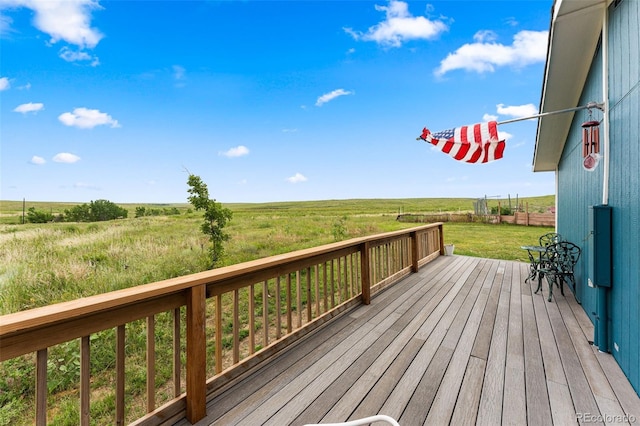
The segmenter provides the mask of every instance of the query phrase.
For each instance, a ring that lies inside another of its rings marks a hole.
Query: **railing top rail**
[[[357,238],[254,260],[224,267],[115,291],[10,314],[0,316],[0,339],[27,329],[37,328],[94,314],[99,312],[181,292],[189,288],[204,284],[209,284],[230,279],[254,272],[290,263],[307,258],[328,253],[350,247],[375,241],[397,237],[415,232],[417,233],[441,226],[441,222],[422,226]]]

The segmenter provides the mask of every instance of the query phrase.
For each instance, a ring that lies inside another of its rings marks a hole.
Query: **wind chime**
[[[599,154],[600,150],[600,140],[599,129],[600,121],[594,120],[593,121],[591,108],[588,108],[589,114],[588,121],[586,121],[581,125],[583,129],[582,135],[583,155],[584,160],[583,162],[583,166],[587,171],[592,171],[597,167],[600,156]]]

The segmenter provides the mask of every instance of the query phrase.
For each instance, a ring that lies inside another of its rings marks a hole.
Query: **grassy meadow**
[[[90,223],[71,223],[21,224],[23,204],[19,201],[2,201],[0,212],[0,288],[0,315],[205,270],[210,266],[207,256],[208,240],[200,231],[201,215],[193,211],[188,204],[173,204],[143,205],[148,208],[177,207],[181,215],[134,217],[136,205],[119,205],[129,210],[129,219]],[[473,211],[473,199],[394,199],[340,200],[223,205],[234,212],[234,217],[226,229],[232,238],[225,244],[226,255],[221,266],[241,262],[360,236],[417,226],[395,221],[398,213],[461,212]],[[444,230],[446,243],[456,244],[456,254],[525,261],[525,254],[519,248],[522,244],[535,242],[543,230],[533,227],[471,223],[447,223]],[[56,214],[73,207],[73,203],[36,203],[26,203],[26,210],[30,207]],[[554,204],[554,196],[519,199],[527,203],[530,211],[543,211]],[[498,200],[491,200],[489,204],[497,206]],[[503,207],[508,200],[501,200]]]
[[[0,315],[152,282],[209,269],[208,240],[200,231],[202,216],[187,204],[118,204],[129,210],[129,218],[107,222],[22,224],[23,201],[0,201]],[[398,213],[473,212],[473,199],[426,199],[337,200],[243,204],[223,204],[235,214],[226,230],[230,235],[221,266],[232,264],[351,238],[422,225],[396,222]],[[539,236],[552,228],[474,223],[445,223],[444,228],[445,243],[455,244],[455,254],[491,258],[526,261],[528,256],[519,246],[536,243]],[[51,348],[49,364],[50,424],[76,424],[78,417],[77,392],[75,388],[79,374],[79,355],[77,341]],[[34,381],[33,355],[3,362],[0,366],[0,424],[32,424]],[[92,335],[92,373],[92,419],[97,424],[110,423],[114,402],[111,392],[112,378],[106,371],[113,367],[113,331]],[[144,412],[144,322],[127,330],[128,347],[133,355],[140,346],[141,362],[127,361],[128,397],[134,402],[130,415],[134,418]],[[149,208],[177,207],[180,215],[133,217],[138,206]],[[77,204],[71,203],[26,202],[26,206],[57,214]],[[519,199],[528,204],[530,212],[543,211],[554,204],[554,196]],[[158,387],[170,378],[170,362],[158,362]],[[159,343],[165,330],[170,335],[170,319],[159,315],[157,329]],[[171,351],[158,343],[157,356]],[[497,206],[499,200],[489,200],[489,206]],[[502,206],[508,205],[508,200],[501,200]]]

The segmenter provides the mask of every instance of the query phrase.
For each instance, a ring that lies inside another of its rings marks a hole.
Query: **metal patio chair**
[[[549,291],[548,302],[552,300],[553,283],[560,287],[561,294],[564,296],[564,291],[563,287],[565,282],[568,283],[571,279],[572,288],[575,289],[575,284],[574,269],[579,259],[582,250],[576,244],[565,241],[562,241],[548,246],[538,268],[538,286],[535,292],[536,294],[541,290],[542,284],[542,279],[546,277],[549,287]]]
[[[554,232],[555,233],[547,233],[539,237],[539,245],[544,247],[564,241],[564,239],[562,235]]]
[[[522,248],[527,250],[530,266],[529,276],[525,279],[525,282],[529,282],[535,279],[538,275],[538,271],[546,255],[546,248],[550,245],[555,244],[564,240],[561,234],[553,232],[555,233],[547,233],[539,237],[539,246],[522,246]]]

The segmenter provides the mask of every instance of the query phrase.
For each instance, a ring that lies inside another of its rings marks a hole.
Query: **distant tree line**
[[[176,207],[166,208],[147,208],[143,206],[139,206],[141,207],[136,207],[135,212],[135,217],[137,218],[147,216],[164,216],[179,215],[181,214],[180,210]]]
[[[128,210],[119,206],[112,202],[107,200],[97,200],[86,203],[65,210],[63,214],[54,215],[48,212],[37,210],[33,207],[29,208],[27,214],[27,221],[31,223],[63,222],[93,222],[113,220],[128,217]]]
[[[107,200],[96,200],[86,204],[78,205],[59,214],[55,214],[41,210],[38,210],[34,207],[29,208],[27,212],[26,219],[29,223],[68,222],[92,222],[105,221],[124,218],[128,218],[128,210],[113,203]],[[181,215],[180,210],[176,207],[152,208],[141,206],[135,208],[135,218],[150,216],[164,216]],[[191,213],[192,209],[188,209],[186,213]]]

